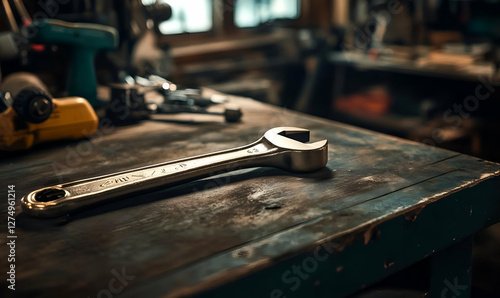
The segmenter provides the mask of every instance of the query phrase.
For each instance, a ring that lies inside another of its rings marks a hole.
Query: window
[[[213,9],[211,0],[161,0],[161,1],[169,4],[172,9],[172,16],[170,19],[159,24],[159,29],[162,34],[172,34],[191,33],[206,32],[212,30],[213,26]]]
[[[300,15],[300,0],[236,0],[234,16],[234,21],[236,26],[242,28],[255,27],[265,22],[277,19],[297,19]]]

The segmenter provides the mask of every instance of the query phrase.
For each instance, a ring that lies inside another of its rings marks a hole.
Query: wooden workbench
[[[242,123],[226,124],[221,117],[204,115],[160,115],[134,126],[104,128],[90,140],[41,146],[25,153],[4,155],[0,163],[4,198],[0,202],[5,225],[7,220],[7,187],[12,184],[16,191],[16,293],[20,296],[53,297],[173,297],[198,294],[217,297],[336,297],[353,293],[423,259],[431,260],[433,276],[429,285],[430,296],[451,295],[449,284],[458,283],[464,298],[470,293],[468,278],[471,234],[500,220],[500,165],[456,153],[289,111],[250,100],[236,98],[244,113]],[[277,126],[296,126],[310,129],[312,140],[329,139],[329,161],[327,167],[317,173],[297,175],[270,168],[246,169],[119,201],[57,219],[45,220],[31,218],[22,212],[19,204],[22,196],[35,189],[69,181],[244,145],[257,139],[268,129]],[[2,249],[0,264],[3,272],[8,269],[7,249]],[[4,275],[0,292],[0,296],[12,295]]]

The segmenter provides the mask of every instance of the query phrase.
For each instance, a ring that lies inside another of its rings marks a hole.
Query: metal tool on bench
[[[309,133],[307,129],[291,127],[278,127],[268,130],[258,141],[242,147],[153,165],[93,178],[43,188],[32,192],[22,198],[22,209],[29,215],[42,218],[61,216],[79,209],[101,203],[127,195],[150,191],[179,184],[220,173],[220,171],[230,171],[243,168],[260,167],[275,167],[294,172],[311,172],[319,170],[326,165],[328,158],[327,139],[309,144]]]
[[[144,98],[144,96],[137,86],[121,83],[123,84],[110,84],[111,91],[111,95],[109,103],[105,109],[107,118],[111,120],[114,124],[119,125],[129,124],[144,120],[149,118],[150,112]]]
[[[173,91],[167,94],[163,103],[153,106],[152,111],[154,113],[165,114],[188,113],[224,116],[226,122],[236,122],[240,121],[242,114],[240,108],[227,106],[224,108],[224,112],[216,112],[207,110],[208,107],[224,103],[224,101],[220,101],[209,98],[202,97],[201,90],[195,89],[186,89]]]
[[[78,97],[72,97],[53,99],[46,87],[35,75],[23,72],[8,75],[0,85],[1,100],[0,117],[0,150],[10,151],[27,149],[35,144],[64,139],[79,139],[87,137],[95,132],[98,126],[98,119],[93,109],[85,99]]]
[[[150,114],[169,114],[188,113],[214,115],[225,117],[226,122],[236,122],[240,121],[242,114],[241,110],[234,106],[224,106],[224,112],[206,110],[211,106],[228,103],[224,96],[214,96],[210,98],[203,97],[200,89],[184,89],[178,90],[175,84],[161,77],[154,75],[150,75],[147,79],[136,75],[135,79],[129,76],[126,78],[127,83],[115,84],[110,84],[111,90],[111,98],[109,104],[106,109],[106,116],[118,125],[133,123],[148,118]]]
[[[173,83],[161,77],[153,75],[148,78],[136,77],[135,82],[144,87],[148,91],[156,91],[163,97],[161,102],[157,103],[150,103],[148,107],[152,113],[163,114],[170,114],[187,113],[213,115],[220,116],[224,116],[226,122],[236,122],[240,121],[242,114],[241,109],[234,105],[224,107],[224,112],[209,111],[208,108],[215,105],[227,104],[227,99],[223,96],[213,96],[209,98],[203,96],[201,89],[180,89]]]

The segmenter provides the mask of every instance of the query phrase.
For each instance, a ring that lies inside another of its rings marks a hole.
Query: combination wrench
[[[328,142],[325,140],[309,143],[309,130],[301,128],[289,127],[278,127],[269,130],[256,142],[241,147],[153,165],[92,178],[61,184],[36,190],[23,197],[21,201],[23,211],[34,217],[45,218],[61,216],[83,208],[106,202],[127,195],[138,194],[172,186],[209,176],[238,169],[256,167],[274,167],[296,173],[313,172],[325,167],[328,160]]]

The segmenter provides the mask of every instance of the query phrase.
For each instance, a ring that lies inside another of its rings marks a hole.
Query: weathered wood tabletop
[[[499,220],[500,166],[468,156],[281,109],[247,99],[236,99],[244,113],[242,123],[226,124],[221,117],[204,115],[162,115],[133,126],[103,128],[90,140],[42,146],[23,154],[5,155],[0,162],[4,199],[0,201],[6,231],[7,185],[15,185],[16,195],[15,261],[16,295],[39,297],[140,297],[205,295],[236,297],[270,297],[343,296],[357,290],[452,245]],[[255,141],[268,129],[277,126],[296,126],[310,129],[312,141],[326,138],[329,142],[329,161],[327,167],[316,173],[299,175],[272,168],[243,169],[152,193],[128,198],[57,219],[45,220],[31,218],[21,212],[20,198],[35,189],[60,183],[239,146]],[[0,263],[3,270],[8,270],[7,250],[4,246]],[[3,275],[1,296],[12,294]]]

